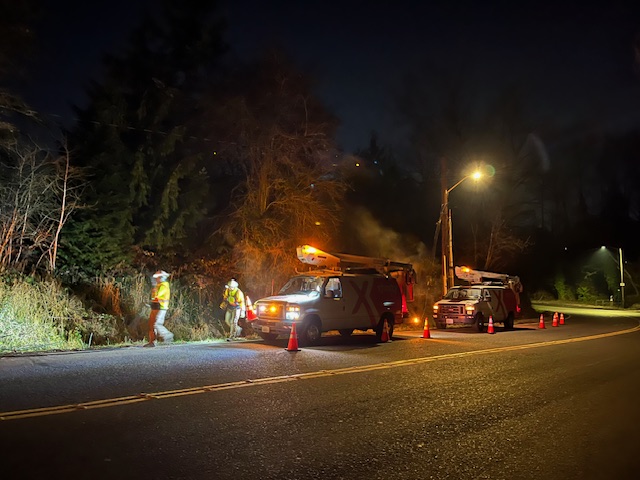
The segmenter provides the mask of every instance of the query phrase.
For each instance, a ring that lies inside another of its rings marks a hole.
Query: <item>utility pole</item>
[[[441,239],[441,255],[442,277],[442,286],[443,296],[447,294],[448,288],[448,251],[450,227],[449,224],[447,178],[446,158],[442,156],[440,160],[441,172],[441,180],[442,202],[440,217]]]

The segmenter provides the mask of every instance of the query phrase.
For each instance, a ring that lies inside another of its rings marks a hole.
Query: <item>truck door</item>
[[[503,298],[503,291],[499,289],[485,289],[485,294],[487,297],[489,303],[491,314],[494,321],[501,322],[506,318],[507,314],[504,303]],[[488,322],[488,317],[484,320]]]
[[[324,285],[321,302],[319,310],[323,328],[324,331],[333,330],[344,328],[343,324],[345,317],[345,303],[343,293],[343,285],[340,277],[329,277]]]

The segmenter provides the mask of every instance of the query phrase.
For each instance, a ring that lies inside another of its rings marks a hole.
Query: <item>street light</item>
[[[618,248],[619,252],[619,256],[620,278],[621,301],[621,307],[624,308],[625,304],[625,300],[624,289],[625,285],[624,280],[624,275],[623,256],[622,247]],[[601,250],[607,250],[606,246],[601,246]]]
[[[472,178],[476,181],[482,177],[482,173],[478,170],[461,179],[451,187],[443,189],[443,199],[441,213],[442,254],[443,296],[447,293],[449,287],[454,286],[454,271],[452,241],[452,231],[451,212],[448,207],[450,191],[452,191],[467,179]]]

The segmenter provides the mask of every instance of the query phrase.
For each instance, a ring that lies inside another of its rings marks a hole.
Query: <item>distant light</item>
[[[357,161],[355,164],[356,167],[359,167],[360,165],[359,161],[358,163]]]
[[[482,177],[482,173],[479,171],[477,171],[473,173],[472,176],[473,179],[476,180],[480,179]]]
[[[315,223],[316,226],[320,226],[321,224],[321,222],[317,221]]]
[[[606,250],[606,246],[603,245],[603,247],[602,245],[600,249],[602,250]]]

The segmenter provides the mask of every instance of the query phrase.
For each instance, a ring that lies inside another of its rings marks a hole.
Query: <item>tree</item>
[[[242,181],[232,192],[232,203],[220,231],[230,246],[238,269],[249,283],[257,288],[263,288],[274,280],[279,282],[296,269],[295,247],[304,243],[317,243],[328,249],[338,227],[341,204],[345,188],[334,164],[334,151],[332,142],[336,121],[311,93],[311,83],[281,53],[271,52],[256,65],[241,70],[232,80],[220,103],[219,118],[223,118],[238,140],[236,146],[227,150],[225,156],[229,163],[229,173],[241,175]]]
[[[89,107],[77,113],[80,120],[71,137],[73,149],[82,165],[87,165],[93,188],[88,191],[87,203],[95,207],[76,219],[67,242],[76,254],[70,261],[77,262],[89,270],[100,270],[131,259],[135,250],[161,251],[169,255],[181,251],[196,238],[195,230],[210,208],[208,169],[211,159],[205,152],[202,141],[193,135],[200,121],[202,92],[215,78],[216,66],[225,49],[221,39],[222,24],[216,16],[213,3],[194,0],[164,0],[159,15],[149,15],[133,34],[128,50],[120,57],[111,56],[106,59],[107,73],[104,82],[94,84],[91,90]]]
[[[18,2],[11,0],[0,0],[0,145],[16,145],[18,128],[16,125],[14,115],[18,114],[29,117],[35,117],[35,114],[9,86],[11,81],[21,77],[24,73],[22,67],[30,52],[33,44],[33,30],[29,25],[35,20],[37,11],[30,0]]]
[[[0,271],[11,268],[23,271],[37,269],[45,258],[48,273],[55,273],[60,237],[64,225],[78,204],[82,182],[81,172],[69,163],[69,152],[65,150],[62,155],[56,156],[34,145],[29,148],[18,146],[2,151],[0,167],[0,264]]]
[[[529,133],[533,130],[525,119],[522,97],[516,89],[507,89],[489,102],[459,81],[451,81],[444,85],[409,81],[404,96],[399,99],[399,108],[412,131],[413,148],[426,190],[432,194],[425,202],[426,206],[434,211],[434,218],[438,217],[439,208],[435,206],[444,189],[448,189],[477,168],[484,168],[485,177],[472,193],[468,183],[449,197],[449,206],[454,213],[454,232],[456,256],[460,261],[486,270],[503,268],[528,246],[527,232],[535,222],[537,208],[540,165],[539,153]]]

